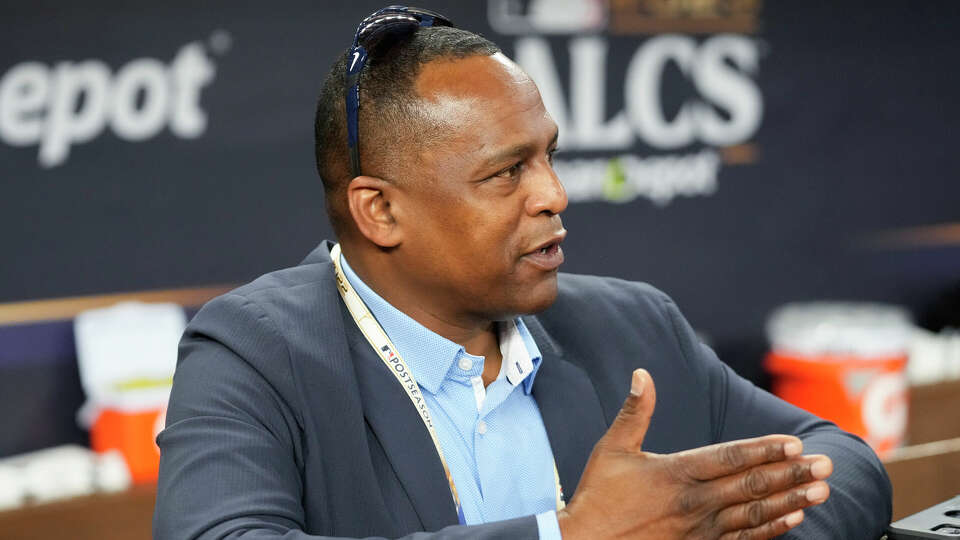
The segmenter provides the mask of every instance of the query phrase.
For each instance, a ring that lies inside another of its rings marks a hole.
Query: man
[[[768,538],[785,533],[792,538],[877,538],[890,517],[890,486],[880,463],[862,441],[757,389],[734,374],[700,343],[668,297],[646,285],[612,279],[558,274],[565,232],[560,217],[568,199],[550,164],[558,133],[532,81],[493,44],[427,11],[391,7],[363,21],[353,48],[339,58],[325,81],[316,114],[317,160],[339,246],[323,243],[299,266],[269,274],[205,305],[185,332],[165,429],[158,438],[162,456],[154,534],[157,539],[370,537],[449,538]]]

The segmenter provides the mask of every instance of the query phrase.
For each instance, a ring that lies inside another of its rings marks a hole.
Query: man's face
[[[567,196],[551,166],[551,156],[556,147],[557,127],[545,109],[536,86],[522,70],[501,54],[427,63],[416,82],[426,112],[444,126],[420,148],[410,149],[417,167],[404,175],[394,208],[404,236],[397,250],[397,269],[448,312],[493,320],[546,309],[557,295],[557,268],[564,258],[559,243],[566,234],[559,215],[567,206]]]

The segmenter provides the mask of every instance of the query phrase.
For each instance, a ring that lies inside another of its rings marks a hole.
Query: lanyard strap
[[[346,278],[340,263],[341,251],[340,244],[335,244],[330,253],[334,266],[339,293],[359,329],[372,347],[403,388],[417,411],[430,436],[442,465],[456,509],[460,524],[466,524],[463,511],[451,473],[445,458],[426,402],[412,373],[390,339]],[[565,505],[557,468],[555,461],[553,465],[556,494],[557,511],[563,509]]]

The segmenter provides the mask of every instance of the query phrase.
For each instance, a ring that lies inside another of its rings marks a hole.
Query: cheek
[[[490,270],[505,271],[504,267],[515,263],[521,248],[519,240],[518,220],[488,212],[468,217],[461,222],[462,226],[460,235],[455,237],[451,240],[463,248],[472,250],[474,260],[478,259],[490,266]]]
[[[442,193],[436,192],[424,198],[412,217],[414,239],[421,254],[469,279],[488,278],[495,274],[501,278],[514,271],[521,251],[527,247],[523,243],[520,228],[523,216],[523,210],[519,200],[511,197],[495,197],[465,196],[461,193]]]
[[[509,233],[512,229],[505,229],[501,226],[484,219],[483,216],[458,214],[443,224],[442,232],[433,239],[429,248],[433,250],[435,263],[441,267],[446,268],[444,279],[457,284],[461,290],[470,290],[472,295],[489,295],[492,289],[500,287],[515,271],[515,243]]]

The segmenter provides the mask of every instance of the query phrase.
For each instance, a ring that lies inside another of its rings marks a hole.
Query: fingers
[[[727,442],[673,454],[678,460],[679,469],[692,479],[704,481],[741,472],[766,463],[778,462],[802,454],[802,442],[797,437],[786,435],[769,435],[763,437]]]
[[[802,510],[798,510],[774,521],[768,522],[757,527],[727,532],[720,537],[719,540],[763,540],[775,537],[785,533],[798,525],[803,521],[804,515]]]
[[[731,504],[754,500],[817,480],[825,480],[832,472],[832,461],[826,455],[809,455],[775,463],[761,465],[736,474],[711,481],[711,499],[718,500]]]
[[[620,411],[601,441],[607,447],[619,450],[636,452],[640,451],[655,407],[656,399],[656,391],[650,374],[645,369],[638,369],[633,372],[631,382],[631,390]]]
[[[715,521],[719,530],[732,531],[759,527],[764,524],[778,519],[798,510],[824,502],[829,496],[829,487],[827,483],[822,481],[817,481],[780,492],[765,498],[740,504],[726,508],[717,514]]]

